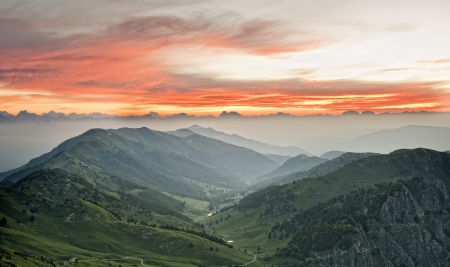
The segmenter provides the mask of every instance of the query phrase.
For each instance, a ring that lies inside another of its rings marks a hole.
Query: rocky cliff
[[[288,246],[277,251],[276,255],[280,257],[291,257],[297,260],[299,266],[441,266],[450,266],[450,202],[445,180],[426,178],[414,178],[393,183],[382,184],[360,189],[344,196],[337,197],[299,213],[290,220],[276,225],[272,229],[271,236],[287,236],[294,234]]]

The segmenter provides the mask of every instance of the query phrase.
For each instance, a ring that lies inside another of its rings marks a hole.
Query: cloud
[[[78,6],[74,1],[68,1],[56,6],[54,1],[43,1],[41,6],[30,1],[16,6],[15,1],[0,3],[0,88],[7,88],[8,92],[1,92],[0,108],[39,101],[50,106],[60,103],[75,105],[79,103],[103,103],[115,112],[139,111],[146,112],[153,106],[158,105],[172,108],[215,107],[221,106],[302,110],[315,108],[337,113],[350,109],[361,110],[402,108],[437,110],[448,109],[448,92],[439,88],[441,84],[409,81],[397,82],[362,82],[355,79],[338,80],[321,75],[329,69],[333,71],[345,69],[342,64],[351,65],[345,73],[364,68],[383,74],[411,70],[407,64],[397,64],[403,68],[391,68],[395,65],[364,58],[374,50],[365,48],[345,51],[342,55],[331,49],[339,40],[310,21],[280,16],[271,11],[263,13],[241,12],[235,8],[211,7],[193,8],[197,3],[188,2],[189,11],[185,12],[175,4],[182,2],[147,1],[134,5],[120,1],[105,1],[113,6],[103,9],[86,1]],[[345,26],[359,27],[361,31],[391,32],[412,31],[419,27],[412,24],[388,21],[379,25],[349,18],[352,22]],[[253,69],[262,70],[255,77],[267,76],[264,81],[253,79],[239,80],[233,76],[220,75],[230,70],[236,73],[242,71],[249,78]],[[445,58],[427,62],[437,65],[450,62]],[[65,14],[72,7],[76,14]],[[364,59],[363,63],[354,59],[360,56]],[[255,60],[246,66],[246,59]],[[329,21],[340,21],[334,17]],[[307,80],[316,77],[323,79]],[[223,57],[230,61],[224,63]]]
[[[389,25],[381,28],[381,30],[387,31],[390,32],[408,32],[416,30],[418,27],[419,26],[409,23],[399,23],[397,24]]]
[[[0,17],[0,51],[4,51],[22,49],[29,49],[46,48],[53,45],[55,41],[53,38],[32,28],[30,24],[22,20],[16,19],[5,19]]]

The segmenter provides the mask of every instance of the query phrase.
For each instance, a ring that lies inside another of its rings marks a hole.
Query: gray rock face
[[[434,179],[415,178],[408,181],[402,181],[372,192],[365,200],[362,192],[356,192],[349,203],[346,198],[342,202],[343,209],[330,211],[326,202],[321,211],[314,211],[317,217],[326,215],[331,216],[342,211],[341,218],[346,216],[346,220],[336,221],[332,219],[321,218],[319,223],[325,223],[329,229],[334,229],[345,222],[349,226],[353,227],[354,231],[348,232],[339,237],[335,245],[327,249],[318,249],[319,245],[313,243],[309,251],[299,256],[299,252],[306,251],[300,242],[296,243],[306,232],[299,231],[294,237],[286,253],[278,256],[297,255],[300,266],[360,266],[366,267],[399,266],[450,266],[450,203],[447,188],[442,180]],[[352,207],[368,204],[359,210],[353,211]],[[351,240],[348,247],[343,246],[343,240]],[[333,230],[327,230],[327,235],[332,236]],[[378,205],[373,205],[377,199],[382,199]],[[312,223],[303,218],[297,221]],[[316,225],[320,219],[315,219]],[[302,223],[298,226],[302,229]]]

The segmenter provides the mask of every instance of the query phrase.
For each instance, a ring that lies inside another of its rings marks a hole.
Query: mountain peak
[[[186,129],[203,129],[205,128],[199,125],[195,124],[191,126]]]
[[[361,114],[357,111],[353,110],[349,110],[344,112],[343,111],[342,115],[359,115]]]
[[[237,116],[239,117],[243,117],[242,115],[237,112],[233,111],[229,112],[224,111],[218,116],[221,117],[229,117],[233,116],[233,117]]]
[[[0,111],[0,115],[2,115],[6,117],[12,116],[14,116],[6,111]]]

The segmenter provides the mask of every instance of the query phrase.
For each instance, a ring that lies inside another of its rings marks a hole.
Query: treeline
[[[424,208],[424,216],[431,215],[440,215],[450,212],[450,204],[447,199],[449,194],[442,188],[446,188],[441,181],[437,179],[413,178],[408,180],[404,180],[393,183],[378,184],[353,191],[348,194],[333,198],[303,211],[301,209],[294,217],[281,223],[276,223],[268,234],[269,239],[277,238],[281,239],[293,235],[287,247],[278,249],[275,255],[279,257],[291,257],[301,260],[305,260],[314,252],[322,252],[333,248],[344,250],[348,249],[353,245],[353,241],[361,238],[366,241],[369,237],[365,235],[372,230],[374,222],[380,223],[380,217],[381,208],[388,199],[410,194],[414,201],[421,199],[434,199],[435,211],[431,212]],[[393,223],[421,224],[426,225],[428,220],[411,211],[404,211],[407,213],[401,215],[403,219],[398,218]],[[443,231],[450,234],[450,228]],[[425,204],[431,207],[430,202]],[[450,248],[450,243],[446,245]]]
[[[118,220],[123,220],[126,213],[132,212],[149,218],[153,212],[163,215],[170,215],[191,223],[194,223],[190,218],[173,209],[163,205],[153,203],[146,199],[153,199],[146,195],[151,192],[146,192],[141,195],[145,198],[120,191],[115,192],[119,195],[120,199],[110,195],[104,191],[97,188],[83,178],[77,175],[71,174],[59,169],[54,169],[50,170],[43,170],[32,173],[22,180],[21,180],[13,186],[20,190],[33,191],[32,187],[37,190],[45,189],[52,198],[51,202],[62,202],[66,203],[71,199],[79,198],[92,203],[108,211]],[[168,197],[171,201],[170,204],[181,210],[184,205],[184,203]],[[132,187],[132,183],[124,181],[127,187]],[[121,180],[115,176],[114,180]]]
[[[268,205],[262,215],[266,215],[283,214],[297,211],[293,204],[296,198],[296,196],[291,189],[287,188],[289,186],[287,185],[276,186],[272,186],[257,192],[252,193],[245,197],[234,208],[242,212],[251,209],[259,208],[263,203]]]
[[[0,249],[0,266],[2,266],[17,267],[18,265],[12,261],[16,260],[13,258],[14,256],[26,261],[32,260],[39,261],[42,263],[55,267],[58,266],[54,263],[53,259],[45,258],[47,257],[41,256],[31,255],[27,253],[15,252],[17,251],[11,252],[6,249]]]
[[[232,247],[234,246],[230,245],[222,239],[212,235],[207,234],[204,229],[201,232],[193,230],[186,228],[181,228],[171,225],[160,225],[160,228],[163,229],[171,230],[175,231],[179,231],[195,235],[202,237],[216,243],[226,246],[230,248],[234,248]]]

